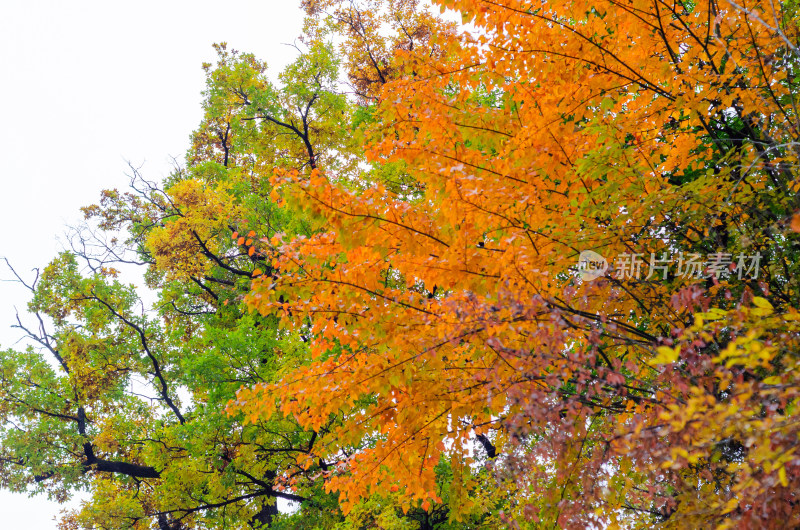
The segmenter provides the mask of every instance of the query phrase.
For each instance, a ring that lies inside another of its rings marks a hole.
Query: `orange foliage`
[[[398,73],[381,85],[367,153],[376,164],[403,163],[422,191],[418,196],[394,192],[379,183],[360,191],[343,188],[323,167],[308,174],[279,170],[273,179],[283,198],[325,217],[331,230],[306,238],[272,240],[279,277],[256,277],[247,302],[264,314],[278,312],[298,328],[311,323],[313,363],[286,375],[281,383],[240,390],[235,406],[254,420],[280,411],[316,431],[334,414],[343,421],[319,456],[340,458],[339,466],[327,476],[327,488],[341,492],[346,506],[373,491],[400,484],[406,504],[436,502],[434,466],[443,456],[470,467],[477,437],[488,431],[503,458],[495,467],[520,487],[516,517],[577,527],[614,523],[625,513],[642,514],[676,525],[763,525],[772,520],[800,522],[794,495],[800,467],[794,452],[795,362],[797,289],[790,276],[769,267],[756,282],[729,275],[667,278],[625,275],[619,264],[596,282],[581,281],[574,271],[581,251],[593,250],[609,259],[626,254],[728,253],[734,256],[776,249],[789,236],[788,215],[796,210],[797,118],[792,107],[794,53],[784,36],[797,36],[794,21],[768,3],[699,2],[689,5],[644,0],[547,2],[444,0],[439,5],[458,11],[477,31],[427,35],[437,54],[389,46]],[[736,362],[717,350],[746,336]],[[709,330],[694,314],[713,314],[729,323]],[[757,305],[769,304],[769,320],[752,319],[753,292]],[[369,437],[374,445],[350,455],[340,452]],[[350,78],[374,85],[355,64]],[[370,56],[364,43],[356,54]]]

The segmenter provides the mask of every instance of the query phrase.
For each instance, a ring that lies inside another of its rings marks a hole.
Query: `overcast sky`
[[[8,258],[22,273],[44,265],[62,248],[57,239],[64,234],[65,226],[80,221],[79,207],[98,201],[100,189],[126,186],[126,159],[140,166],[145,176],[157,181],[169,172],[169,156],[182,158],[191,132],[201,120],[200,93],[205,83],[201,63],[215,60],[211,43],[226,41],[231,48],[254,53],[269,64],[274,74],[295,57],[296,51],[282,43],[292,43],[301,31],[302,17],[297,0],[233,0],[211,2],[204,0],[141,0],[133,2],[38,0],[0,2],[0,242],[0,255]],[[54,529],[53,518],[62,507],[43,498],[0,492],[0,528]],[[15,306],[23,309],[27,299],[24,291],[7,282],[0,285],[0,345],[7,349],[20,335],[11,328]],[[7,271],[1,271],[0,278],[9,278]]]

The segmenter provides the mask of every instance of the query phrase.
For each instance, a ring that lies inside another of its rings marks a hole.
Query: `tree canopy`
[[[296,61],[270,83],[264,62],[220,44],[207,72],[203,120],[192,136],[186,158],[163,183],[149,182],[133,168],[130,191],[104,190],[100,203],[84,209],[88,225],[76,231],[72,246],[28,282],[32,302],[16,324],[38,347],[0,352],[0,478],[7,489],[48,493],[61,501],[78,488],[89,489],[92,499],[62,518],[62,528],[606,528],[778,528],[800,525],[799,425],[800,297],[796,276],[800,262],[798,69],[800,54],[796,2],[540,1],[439,0],[442,16],[414,0],[304,0],[308,18]],[[155,304],[117,277],[120,264],[141,264]],[[279,515],[276,500],[296,502],[296,511]]]

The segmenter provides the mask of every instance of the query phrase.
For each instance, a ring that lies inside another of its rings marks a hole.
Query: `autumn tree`
[[[329,229],[301,239],[282,234],[269,238],[276,275],[257,277],[246,302],[263,315],[277,315],[291,329],[310,329],[311,364],[301,365],[278,381],[242,390],[232,408],[254,422],[281,412],[312,431],[336,415],[330,445],[315,447],[314,456],[338,461],[325,475],[326,487],[340,493],[345,511],[376,492],[399,489],[403,506],[430,509],[440,503],[434,470],[440,461],[451,462],[451,517],[455,520],[477,502],[465,493],[477,483],[501,483],[516,500],[502,515],[508,525],[559,526],[779,527],[798,524],[797,394],[798,236],[790,221],[798,209],[797,20],[794,2],[542,2],[442,0],[437,5],[454,11],[474,29],[429,34],[436,53],[389,44],[392,37],[361,31],[354,2],[307,2],[312,15],[331,8],[348,43],[361,38],[351,68],[351,82],[363,84],[362,97],[375,102],[369,117],[367,157],[377,167],[402,167],[416,185],[411,194],[380,181],[357,189],[341,185],[336,169],[318,165],[311,173],[277,169],[272,180],[282,201],[325,219]],[[596,276],[576,267],[588,250],[611,265]],[[403,3],[388,1],[366,5],[361,20],[371,20]],[[342,459],[340,450],[366,438],[373,442]]]

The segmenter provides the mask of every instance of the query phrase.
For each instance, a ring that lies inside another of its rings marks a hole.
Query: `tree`
[[[27,316],[19,315],[17,325],[35,346],[23,351],[10,349],[0,353],[0,410],[5,428],[0,431],[0,474],[4,487],[17,491],[43,492],[60,501],[77,489],[88,489],[91,497],[61,519],[61,528],[355,528],[371,523],[403,528],[448,528],[448,508],[402,511],[397,492],[368,498],[348,517],[343,517],[335,495],[325,491],[318,477],[334,463],[314,456],[314,447],[330,444],[331,427],[342,419],[332,414],[315,429],[303,428],[294,417],[278,414],[245,424],[224,411],[240,387],[273,381],[309,361],[310,328],[287,333],[275,316],[249,312],[242,301],[253,276],[278,277],[269,237],[311,237],[325,228],[316,217],[272,203],[270,177],[275,168],[309,174],[319,165],[335,168],[342,184],[357,187],[364,176],[360,129],[365,115],[338,88],[338,57],[331,45],[315,39],[281,75],[281,85],[273,85],[266,77],[266,66],[251,56],[217,45],[218,62],[204,66],[207,77],[203,120],[193,135],[184,170],[179,163],[162,184],[148,181],[132,166],[129,191],[104,190],[99,204],[83,208],[87,224],[74,230],[71,251],[62,253],[32,281],[16,276],[32,293]],[[119,267],[143,265],[149,294],[121,282]],[[279,516],[277,499],[293,501],[301,506],[294,514]],[[438,469],[441,497],[448,498],[447,465]],[[340,449],[340,457],[371,443],[367,438]],[[477,527],[487,517],[477,512],[470,521]],[[156,297],[151,309],[144,299]]]
[[[315,361],[285,374],[281,380],[241,390],[232,408],[253,421],[278,413],[294,417],[305,429],[317,429],[333,415],[342,419],[330,428],[332,444],[315,448],[314,457],[338,459],[341,448],[373,440],[326,472],[326,487],[340,493],[345,511],[375,492],[398,487],[402,506],[431,509],[437,502],[435,466],[445,458],[452,463],[452,518],[470,509],[472,500],[458,493],[489,477],[476,469],[481,445],[496,477],[515,487],[515,504],[503,514],[510,525],[607,525],[699,527],[779,527],[798,523],[797,392],[798,236],[789,223],[798,208],[797,23],[795,3],[667,2],[662,1],[535,3],[441,0],[477,30],[430,35],[436,55],[413,48],[367,46],[384,38],[346,22],[345,36],[364,40],[352,64],[374,64],[370,76],[351,74],[371,88],[367,156],[376,166],[402,168],[416,185],[412,194],[380,182],[358,189],[341,185],[335,169],[319,165],[311,172],[277,171],[273,181],[284,201],[325,219],[330,229],[305,238],[271,237],[276,275],[256,278],[246,303],[310,333],[309,349]],[[575,267],[606,256],[613,266],[598,277]],[[401,5],[420,10],[414,2],[369,3],[372,19]]]
[[[330,47],[313,45],[282,73],[282,86],[273,86],[266,78],[264,65],[251,56],[217,46],[218,64],[205,66],[207,77],[203,122],[193,136],[185,170],[178,167],[162,185],[147,181],[133,168],[130,191],[104,190],[100,204],[83,209],[89,224],[75,232],[73,251],[61,254],[31,282],[17,276],[31,290],[30,317],[18,316],[18,326],[37,347],[23,351],[7,350],[2,353],[0,456],[3,485],[15,491],[45,492],[61,501],[74,489],[87,488],[92,498],[62,520],[63,528],[134,528],[259,527],[275,520],[278,498],[328,509],[330,525],[340,518],[336,506],[310,479],[329,464],[320,459],[299,467],[294,453],[308,454],[316,443],[325,443],[327,426],[304,431],[292,418],[274,417],[246,427],[223,411],[239,386],[272,380],[283,370],[305,362],[304,335],[283,333],[272,318],[249,314],[240,302],[253,274],[272,273],[254,234],[312,234],[314,223],[269,202],[271,168],[277,165],[305,170],[321,162],[344,173],[353,163],[347,138],[337,134],[339,123],[352,112],[348,101],[334,90],[337,66]],[[146,281],[158,299],[150,312],[134,287],[116,280],[121,263],[147,266]]]

